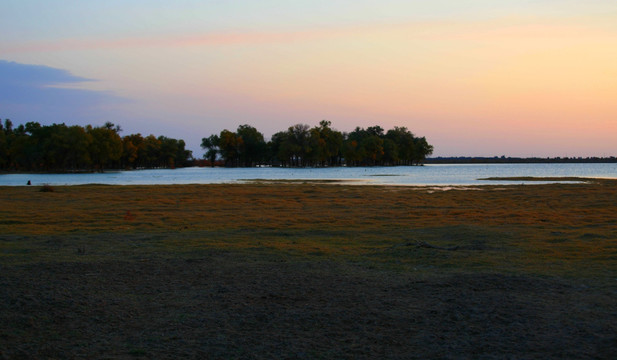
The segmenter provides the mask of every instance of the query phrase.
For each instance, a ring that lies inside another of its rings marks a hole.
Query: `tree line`
[[[613,156],[605,157],[546,157],[508,157],[504,156],[484,157],[434,157],[429,159],[425,162],[432,164],[500,164],[523,163],[527,164],[532,163],[617,163],[617,157]]]
[[[101,171],[105,169],[168,168],[184,166],[192,163],[192,152],[185,149],[185,141],[162,136],[149,135],[145,137],[138,133],[120,137],[121,128],[109,122],[97,127],[90,125],[84,127],[76,125],[68,126],[64,124],[41,125],[37,122],[30,122],[14,127],[10,120],[6,119],[3,124],[0,120],[0,170],[29,171],[75,171],[90,170]]]
[[[425,137],[417,137],[405,127],[395,127],[387,132],[379,126],[364,128],[357,127],[352,132],[346,133],[332,129],[330,121],[323,120],[315,128],[305,124],[297,124],[274,134],[270,141],[266,142],[262,133],[250,125],[240,125],[235,132],[226,129],[221,132],[202,139],[201,147],[206,151],[204,157],[213,167],[218,159],[230,167],[248,167],[260,165],[270,165],[290,167],[323,166],[378,166],[401,165],[421,165],[433,151],[433,146],[428,143]]]

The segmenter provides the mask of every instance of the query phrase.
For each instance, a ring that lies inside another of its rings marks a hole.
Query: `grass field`
[[[610,358],[617,348],[617,182],[608,179],[572,184],[490,186],[459,188],[360,186],[314,183],[283,183],[231,185],[128,186],[90,185],[52,188],[43,193],[38,187],[0,187],[0,358],[173,358],[177,357],[254,358]]]

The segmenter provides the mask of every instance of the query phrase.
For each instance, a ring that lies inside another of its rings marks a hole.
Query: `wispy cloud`
[[[406,32],[415,38],[430,39],[457,38],[480,39],[484,38],[539,37],[550,37],[579,36],[583,34],[596,37],[614,36],[614,28],[604,26],[607,21],[593,22],[586,18],[571,17],[564,19],[526,17],[522,16],[509,16],[478,21],[470,20],[433,20],[393,23],[384,23],[362,24],[305,29],[290,31],[253,31],[233,32],[229,31],[169,36],[132,37],[122,38],[69,38],[50,41],[33,41],[10,44],[6,43],[0,48],[4,54],[25,53],[36,53],[109,49],[155,48],[240,45],[268,44],[281,43],[285,44],[341,37],[352,37],[379,34],[386,32]]]
[[[333,28],[286,32],[262,32],[258,31],[244,32],[218,32],[177,36],[136,37],[117,39],[64,39],[52,41],[22,43],[2,46],[3,52],[7,54],[16,53],[27,53],[107,49],[121,49],[141,47],[176,47],[209,46],[247,44],[287,43],[339,36],[351,35],[358,32],[367,31],[366,27],[352,27],[348,28]]]

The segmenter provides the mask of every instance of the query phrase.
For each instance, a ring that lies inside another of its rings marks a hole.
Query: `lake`
[[[391,185],[470,185],[539,183],[518,181],[487,181],[478,179],[492,177],[518,177],[522,176],[543,177],[578,177],[617,178],[617,164],[613,163],[587,164],[460,164],[450,165],[446,164],[404,167],[343,167],[321,168],[202,168],[196,167],[176,169],[137,170],[131,171],[110,171],[102,173],[58,174],[0,174],[0,186],[23,186],[30,180],[35,185],[49,184],[54,185],[106,184],[121,185],[191,184],[236,183],[257,180],[346,180],[358,184]]]

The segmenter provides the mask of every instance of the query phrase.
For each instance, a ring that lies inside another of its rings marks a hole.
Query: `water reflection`
[[[357,184],[394,185],[468,185],[538,183],[526,181],[488,181],[479,179],[494,177],[589,177],[617,178],[617,164],[467,164],[445,165],[428,165],[420,167],[380,167],[358,168],[349,167],[327,168],[194,168],[123,171],[98,173],[60,174],[0,174],[0,186],[24,186],[29,180],[34,186],[43,184],[58,185],[104,184],[121,185],[184,184],[239,183],[250,181],[295,180],[327,180],[350,181]]]

